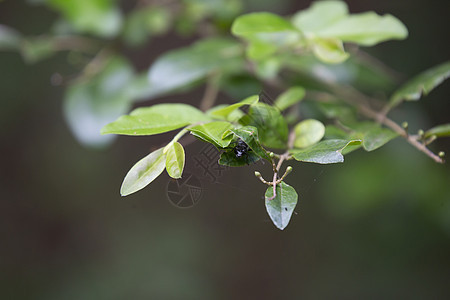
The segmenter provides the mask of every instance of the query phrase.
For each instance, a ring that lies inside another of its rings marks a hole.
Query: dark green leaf
[[[255,153],[252,151],[247,152],[247,153],[240,157],[236,157],[236,155],[233,150],[229,150],[222,153],[219,160],[219,164],[234,167],[249,165],[259,160],[260,160],[260,156],[259,156]]]
[[[126,196],[133,193],[138,191],[145,187],[149,184],[155,179],[164,171],[166,164],[166,157],[163,152],[164,147],[153,152],[148,155],[135,164],[129,171],[123,181],[120,192],[122,196]]]
[[[148,107],[135,109],[128,115],[122,116],[115,121],[103,127],[101,131],[102,134],[144,135],[153,135],[177,129],[193,123],[205,121],[205,122],[210,121],[210,118],[195,107],[185,104],[177,103],[179,104],[159,104]]]
[[[243,116],[239,121],[239,124],[253,126],[258,129],[259,137],[262,144],[270,148],[285,148],[287,143],[288,127],[284,118],[278,109],[265,103],[256,103],[258,104],[251,105],[248,114]]]
[[[266,209],[272,221],[276,227],[282,230],[288,225],[291,218],[293,212],[297,204],[298,199],[298,195],[294,188],[283,182],[276,186],[276,197],[269,201],[273,196],[273,187],[268,187],[265,194],[265,201]]]
[[[169,176],[176,179],[181,178],[183,171],[185,163],[185,154],[183,146],[179,142],[175,142],[170,144],[165,155],[166,155],[166,161],[165,165],[167,172]]]
[[[296,87],[292,87],[287,90],[280,95],[279,95],[275,101],[275,106],[281,111],[282,111],[295,104],[299,102],[303,99],[305,94],[305,90],[303,87],[297,86]]]
[[[356,145],[361,144],[361,140],[344,140],[336,139],[334,140],[325,140],[306,148],[302,149],[294,149],[290,151],[294,158],[299,161],[309,162],[322,164],[339,163],[344,161],[344,156],[343,158],[342,152],[345,148],[351,145]]]
[[[394,107],[401,103],[404,99],[405,100],[411,101],[420,99],[422,95],[428,95],[431,91],[445,80],[450,77],[450,61],[444,63],[434,67],[422,73],[415,77],[411,80],[406,83],[395,92],[392,96],[390,102],[390,107]]]
[[[215,145],[218,148],[224,148],[228,146],[231,141],[231,137],[226,139],[222,139],[223,134],[228,130],[234,127],[232,124],[228,122],[217,121],[195,126],[188,129],[191,133],[200,138]]]
[[[427,138],[433,136],[433,135],[437,137],[445,137],[450,136],[450,124],[444,124],[437,126],[430,129],[426,131],[424,136]]]
[[[270,161],[270,158],[266,152],[262,147],[259,141],[257,128],[250,126],[246,126],[236,129],[231,129],[224,133],[223,138],[225,139],[231,135],[233,134],[237,137],[244,141],[252,150],[253,152],[262,158],[263,158]]]
[[[376,126],[364,132],[363,143],[363,148],[367,151],[372,151],[376,149],[377,149],[398,136],[398,134],[391,130],[386,128],[378,127],[380,126]]]

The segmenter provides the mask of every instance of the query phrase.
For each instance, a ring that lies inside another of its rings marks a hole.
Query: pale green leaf
[[[344,161],[344,156],[343,158],[342,151],[347,147],[353,145],[357,145],[361,143],[361,140],[346,140],[337,139],[333,140],[325,140],[313,145],[303,149],[296,149],[290,150],[290,152],[296,160],[300,161],[316,163],[322,164],[339,163]]]
[[[218,148],[224,148],[228,146],[231,142],[231,138],[223,139],[222,137],[225,132],[234,126],[228,122],[218,121],[216,122],[212,122],[195,126],[188,129],[194,135],[206,141],[214,144]]]
[[[183,146],[180,143],[176,142],[171,144],[167,150],[166,155],[166,162],[165,166],[168,174],[169,174],[169,176],[176,179],[181,178],[183,171],[185,163],[185,154]]]
[[[153,135],[177,129],[193,123],[210,121],[210,118],[205,114],[196,108],[190,105],[178,103],[179,104],[159,104],[148,107],[138,108],[133,111],[128,115],[122,116],[114,122],[110,123],[102,128],[101,133],[104,134],[142,135]]]
[[[232,113],[236,110],[242,106],[247,105],[251,105],[255,104],[259,101],[259,97],[258,95],[255,95],[248,97],[240,102],[216,109],[213,109],[208,112],[211,116],[220,118],[225,119]]]
[[[63,14],[66,20],[70,22],[73,27],[78,31],[94,34],[99,36],[111,38],[118,34],[122,25],[122,16],[120,11],[115,2],[117,1],[103,0],[48,0],[46,2],[49,6]]]
[[[326,63],[331,63],[335,64],[340,63],[346,60],[350,56],[344,49],[342,41],[338,39],[332,38],[314,38],[312,41],[312,49],[315,56],[322,61]]]
[[[113,57],[110,61],[106,63],[102,70],[88,81],[80,81],[69,87],[65,95],[63,105],[64,116],[68,124],[70,129],[79,142],[87,146],[99,147],[108,145],[114,138],[113,136],[104,136],[100,135],[101,128],[121,115],[129,111],[131,104],[131,99],[127,93],[128,85],[133,78],[133,70],[129,62],[120,57]]]
[[[427,138],[433,136],[433,135],[437,137],[446,137],[450,136],[450,124],[443,124],[432,128],[426,131],[424,136]]]
[[[354,14],[341,19],[330,26],[321,29],[315,32],[316,35],[323,38],[335,38],[340,39],[345,42],[351,42],[366,46],[371,46],[384,41],[392,39],[405,39],[409,33],[403,23],[393,16],[388,14],[381,16],[373,12],[364,12],[366,13]]]
[[[304,148],[312,145],[320,141],[323,137],[325,133],[325,127],[320,121],[313,119],[307,119],[297,124],[294,129],[295,131],[295,135],[294,146],[298,148]]]
[[[390,107],[396,106],[404,100],[412,101],[415,100],[419,100],[422,96],[430,93],[433,89],[439,85],[445,80],[450,77],[450,61],[447,61],[424,72],[415,77],[411,80],[406,83],[395,92],[392,96],[390,102]]]
[[[151,66],[148,73],[150,84],[155,93],[159,94],[180,88],[193,83],[204,78],[210,74],[221,71],[224,72],[230,72],[241,71],[244,65],[242,46],[236,41],[230,39],[220,38],[212,38],[199,41],[191,46],[167,52],[158,58]]]
[[[283,182],[276,186],[276,196],[272,200],[273,194],[273,187],[271,186],[267,188],[265,195],[265,203],[267,212],[275,226],[281,230],[285,229],[289,222],[291,218],[293,212],[297,204],[298,200],[298,195],[294,188]]]
[[[265,33],[276,33],[278,32],[295,30],[291,23],[279,16],[271,13],[263,12],[257,12],[244,15],[237,18],[233,23],[231,31],[234,35],[238,36],[247,37]]]
[[[133,193],[138,191],[145,187],[149,184],[155,179],[164,171],[166,164],[166,157],[163,152],[164,147],[157,150],[151,153],[142,159],[133,166],[126,175],[121,187],[121,191],[120,192],[122,196],[126,196]]]
[[[276,100],[275,101],[275,106],[281,111],[282,111],[295,104],[299,102],[303,99],[305,94],[305,90],[303,87],[297,86],[296,87],[292,87],[287,90],[278,96]]]
[[[293,16],[292,21],[295,27],[302,31],[306,34],[309,32],[315,32],[324,28],[331,26],[339,20],[347,16],[348,14],[348,9],[346,3],[342,1],[315,1],[309,8],[304,10],[300,11]]]
[[[19,48],[22,40],[22,37],[19,32],[18,32],[14,29],[0,24],[0,50],[14,50]]]

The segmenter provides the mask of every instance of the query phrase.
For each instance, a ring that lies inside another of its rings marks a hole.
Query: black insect
[[[238,139],[234,148],[233,147],[233,152],[234,152],[237,158],[246,157],[247,157],[249,151],[252,151],[250,147],[241,139]]]

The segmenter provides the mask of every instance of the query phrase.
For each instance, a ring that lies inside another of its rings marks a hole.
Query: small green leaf
[[[363,148],[367,151],[372,151],[377,149],[396,137],[399,137],[397,133],[389,129],[380,127],[379,126],[375,126],[364,133],[363,140]]]
[[[315,56],[322,61],[326,63],[335,64],[340,63],[346,60],[349,56],[349,54],[345,52],[342,41],[338,39],[332,38],[314,38],[312,44],[312,49]]]
[[[222,139],[223,134],[234,126],[228,122],[218,121],[216,122],[212,122],[195,126],[188,129],[194,135],[204,140],[213,144],[218,148],[224,148],[228,146],[231,141],[231,137],[226,139]]]
[[[233,35],[244,37],[249,37],[264,33],[273,33],[285,31],[291,31],[296,29],[288,21],[281,17],[277,15],[271,13],[263,12],[258,12],[254,13],[251,13],[238,17],[233,23],[231,31]]]
[[[30,38],[23,40],[20,48],[21,54],[25,61],[29,63],[35,63],[50,57],[56,53],[55,46],[56,39],[48,36],[40,36],[42,37]]]
[[[19,48],[22,40],[22,37],[19,32],[9,27],[0,24],[0,50],[14,50]]]
[[[122,16],[119,9],[114,1],[106,0],[48,0],[46,2],[49,6],[63,14],[65,18],[77,31],[89,33],[108,38],[114,37],[120,31],[122,24]]]
[[[409,33],[403,23],[393,16],[388,14],[381,16],[373,12],[364,12],[366,13],[354,14],[341,19],[329,26],[315,32],[317,36],[324,38],[335,38],[340,39],[345,42],[353,42],[365,46],[371,46],[384,41],[392,39],[405,39]]]
[[[432,128],[426,131],[424,136],[427,138],[432,136],[434,135],[437,137],[445,137],[450,136],[450,124],[443,124]]]
[[[294,146],[298,148],[304,148],[312,145],[320,141],[323,137],[325,133],[325,127],[320,121],[313,119],[308,119],[298,123],[295,127],[295,137]]]
[[[128,115],[122,116],[114,122],[110,123],[102,128],[101,133],[104,134],[142,135],[153,135],[177,129],[196,122],[209,121],[210,119],[208,116],[196,108],[190,105],[178,103],[179,104],[159,104],[143,108],[137,108]]]
[[[120,192],[122,196],[126,196],[140,190],[148,185],[164,171],[166,164],[166,157],[163,152],[164,147],[157,150],[151,153],[142,159],[133,166],[126,175],[121,187],[121,191]]]
[[[331,26],[338,21],[348,15],[348,9],[346,3],[342,1],[315,1],[309,8],[304,10],[300,11],[293,16],[292,21],[295,27],[302,31],[306,33],[311,32],[316,32],[322,29],[327,28]]]
[[[258,136],[258,132],[257,128],[250,126],[245,126],[235,129],[231,129],[224,133],[223,138],[225,139],[229,136],[233,134],[237,137],[243,140],[252,150],[256,154],[262,158],[270,161],[270,158],[266,152],[262,147],[259,140]]]
[[[334,140],[325,140],[313,145],[303,149],[294,149],[290,151],[294,158],[299,161],[309,162],[322,164],[339,163],[344,161],[344,156],[343,158],[342,151],[348,146],[361,144],[361,140],[344,140],[336,139]]]
[[[305,90],[303,87],[297,86],[296,87],[292,87],[287,90],[280,95],[278,97],[275,101],[275,106],[281,111],[282,111],[295,104],[299,102],[304,98],[305,94]]]
[[[166,162],[165,166],[168,174],[169,174],[169,176],[176,179],[181,178],[183,171],[185,163],[185,154],[183,146],[180,143],[176,142],[171,144],[166,153]]]
[[[298,200],[298,195],[294,188],[283,182],[276,186],[276,196],[272,200],[268,200],[273,197],[273,187],[268,187],[265,194],[265,201],[266,209],[271,219],[275,226],[281,230],[285,229],[289,222],[291,218],[293,212],[297,204]]]
[[[422,95],[426,95],[430,93],[433,89],[439,85],[445,80],[450,77],[450,61],[448,61],[425,71],[406,83],[395,92],[392,96],[390,102],[390,108],[394,107],[401,103],[404,100],[412,101],[420,99]]]
[[[242,106],[247,105],[251,105],[255,104],[259,101],[259,97],[258,95],[255,95],[248,97],[240,102],[216,109],[213,109],[208,112],[211,116],[220,118],[225,119],[232,113],[236,110]]]

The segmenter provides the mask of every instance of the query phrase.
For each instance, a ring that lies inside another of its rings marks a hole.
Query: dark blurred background
[[[214,184],[207,178],[201,178],[203,193],[199,203],[190,209],[179,209],[170,204],[165,193],[169,178],[165,173],[148,187],[126,198],[120,198],[119,187],[128,169],[152,148],[160,146],[169,140],[173,133],[149,137],[121,137],[107,150],[94,150],[83,147],[74,139],[63,118],[61,101],[65,86],[52,87],[50,78],[55,73],[71,74],[65,54],[33,64],[26,64],[16,52],[0,52],[1,127],[0,170],[0,299],[350,299],[373,298],[396,299],[448,299],[450,295],[450,171],[448,164],[440,166],[399,139],[374,152],[358,151],[347,156],[344,164],[326,166],[298,163],[287,180],[299,193],[299,203],[288,227],[283,232],[274,227],[265,210],[263,199],[265,188],[253,175],[254,166],[227,170]],[[399,18],[409,29],[408,40],[387,42],[367,50],[407,78],[449,59],[448,27],[449,5],[445,0],[380,1],[347,1],[351,12],[373,10],[380,14],[389,13]],[[42,6],[31,6],[21,1],[0,1],[0,22],[30,35],[45,32],[57,16]],[[420,102],[407,103],[398,115],[407,119],[416,131],[420,125],[426,128],[450,121],[448,97],[450,91],[448,82]],[[172,37],[152,40],[141,52],[130,53],[137,68],[143,70],[163,51],[190,42],[181,38],[174,41]],[[270,10],[284,15],[309,6],[310,1],[285,1],[248,1],[248,10]],[[204,90],[200,88],[184,96],[158,99],[162,101],[198,103]],[[195,172],[192,159],[205,145],[198,141],[186,147],[188,168]],[[448,140],[433,144],[433,150],[450,152]],[[269,174],[267,166],[256,165],[265,174]]]

